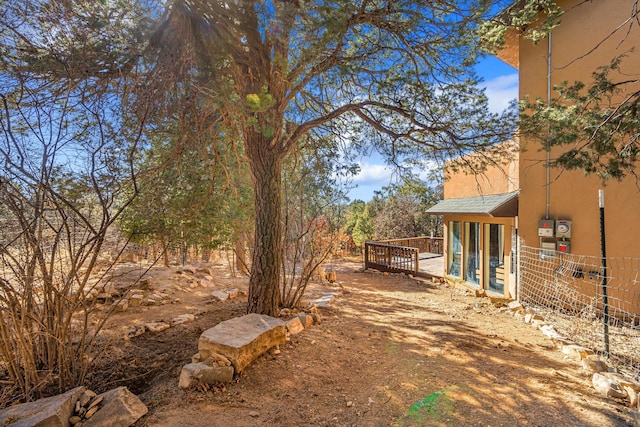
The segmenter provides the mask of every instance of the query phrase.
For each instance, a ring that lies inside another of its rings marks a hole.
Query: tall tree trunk
[[[235,240],[234,251],[236,259],[236,269],[245,275],[249,273],[246,257],[246,241],[244,233],[240,233]]]
[[[247,312],[256,313],[278,316],[280,300],[280,271],[282,256],[281,197],[281,171],[283,154],[270,146],[268,141],[262,140],[258,137],[259,141],[247,141],[247,152],[253,181],[255,202],[255,242],[251,272]]]

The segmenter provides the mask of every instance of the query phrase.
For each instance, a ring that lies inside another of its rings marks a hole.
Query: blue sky
[[[483,86],[489,99],[489,108],[493,111],[498,112],[504,110],[510,101],[518,97],[518,71],[495,57],[488,57],[481,60],[476,69],[479,75],[484,78]],[[353,180],[353,185],[357,187],[348,192],[351,200],[360,199],[368,202],[373,196],[374,191],[380,190],[394,181],[393,169],[386,166],[380,156],[374,154],[360,162],[361,171]]]

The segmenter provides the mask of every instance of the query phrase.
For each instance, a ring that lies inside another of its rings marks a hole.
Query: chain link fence
[[[519,300],[524,304],[531,307],[544,316],[545,320],[552,323],[558,332],[579,344],[592,349],[618,367],[627,370],[637,379],[640,375],[640,258],[606,257],[606,271],[600,257],[560,253],[521,245],[520,252],[520,277]]]

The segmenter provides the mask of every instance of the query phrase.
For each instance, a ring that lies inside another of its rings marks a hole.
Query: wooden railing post
[[[368,268],[369,258],[369,242],[365,242],[364,251],[364,257],[365,269]]]

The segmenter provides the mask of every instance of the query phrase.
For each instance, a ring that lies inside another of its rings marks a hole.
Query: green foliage
[[[373,219],[370,214],[368,205],[365,206],[361,213],[355,217],[355,222],[351,234],[354,242],[358,247],[362,247],[365,242],[372,240],[375,233]]]
[[[532,40],[536,44],[543,39],[556,27],[560,24],[564,12],[557,4],[557,0],[525,0],[520,2],[515,2],[498,15],[480,25],[478,31],[483,47],[489,52],[494,53],[500,50],[504,44],[504,39],[507,29],[512,28],[517,30],[524,39]]]
[[[640,100],[640,92],[628,92],[624,89],[629,82],[620,78],[620,64],[624,57],[618,57],[607,66],[600,67],[592,75],[592,81],[587,84],[580,82],[569,83],[565,82],[554,88],[558,96],[552,99],[550,104],[540,98],[533,101],[526,99],[521,103],[521,130],[523,134],[541,141],[543,149],[551,149],[554,154],[551,165],[563,169],[574,169],[581,170],[588,174],[595,174],[605,181],[612,178],[620,180],[629,174],[636,174],[635,169],[640,153],[640,116],[638,112],[638,104]]]
[[[375,194],[372,204],[377,205],[374,221],[375,229],[375,240],[380,240],[409,237],[430,236],[442,236],[442,227],[441,218],[427,214],[425,210],[432,206],[442,198],[441,186],[432,187],[417,179],[410,179],[405,181],[400,185],[392,185]]]
[[[145,177],[140,194],[125,212],[119,226],[137,243],[162,242],[165,246],[179,242],[205,248],[229,248],[239,235],[252,227],[251,195],[248,172],[241,162],[232,158],[237,155],[221,141],[216,144],[197,145],[193,142],[179,147],[177,134],[156,137],[144,161],[144,168],[150,171]]]
[[[283,170],[283,227],[285,238],[284,246],[283,275],[281,279],[282,306],[295,308],[299,303],[310,280],[325,260],[335,253],[340,241],[339,228],[342,218],[342,203],[345,199],[345,184],[343,176],[347,167],[340,162],[340,152],[333,137],[327,136],[323,138],[304,138],[303,143],[287,157]]]

